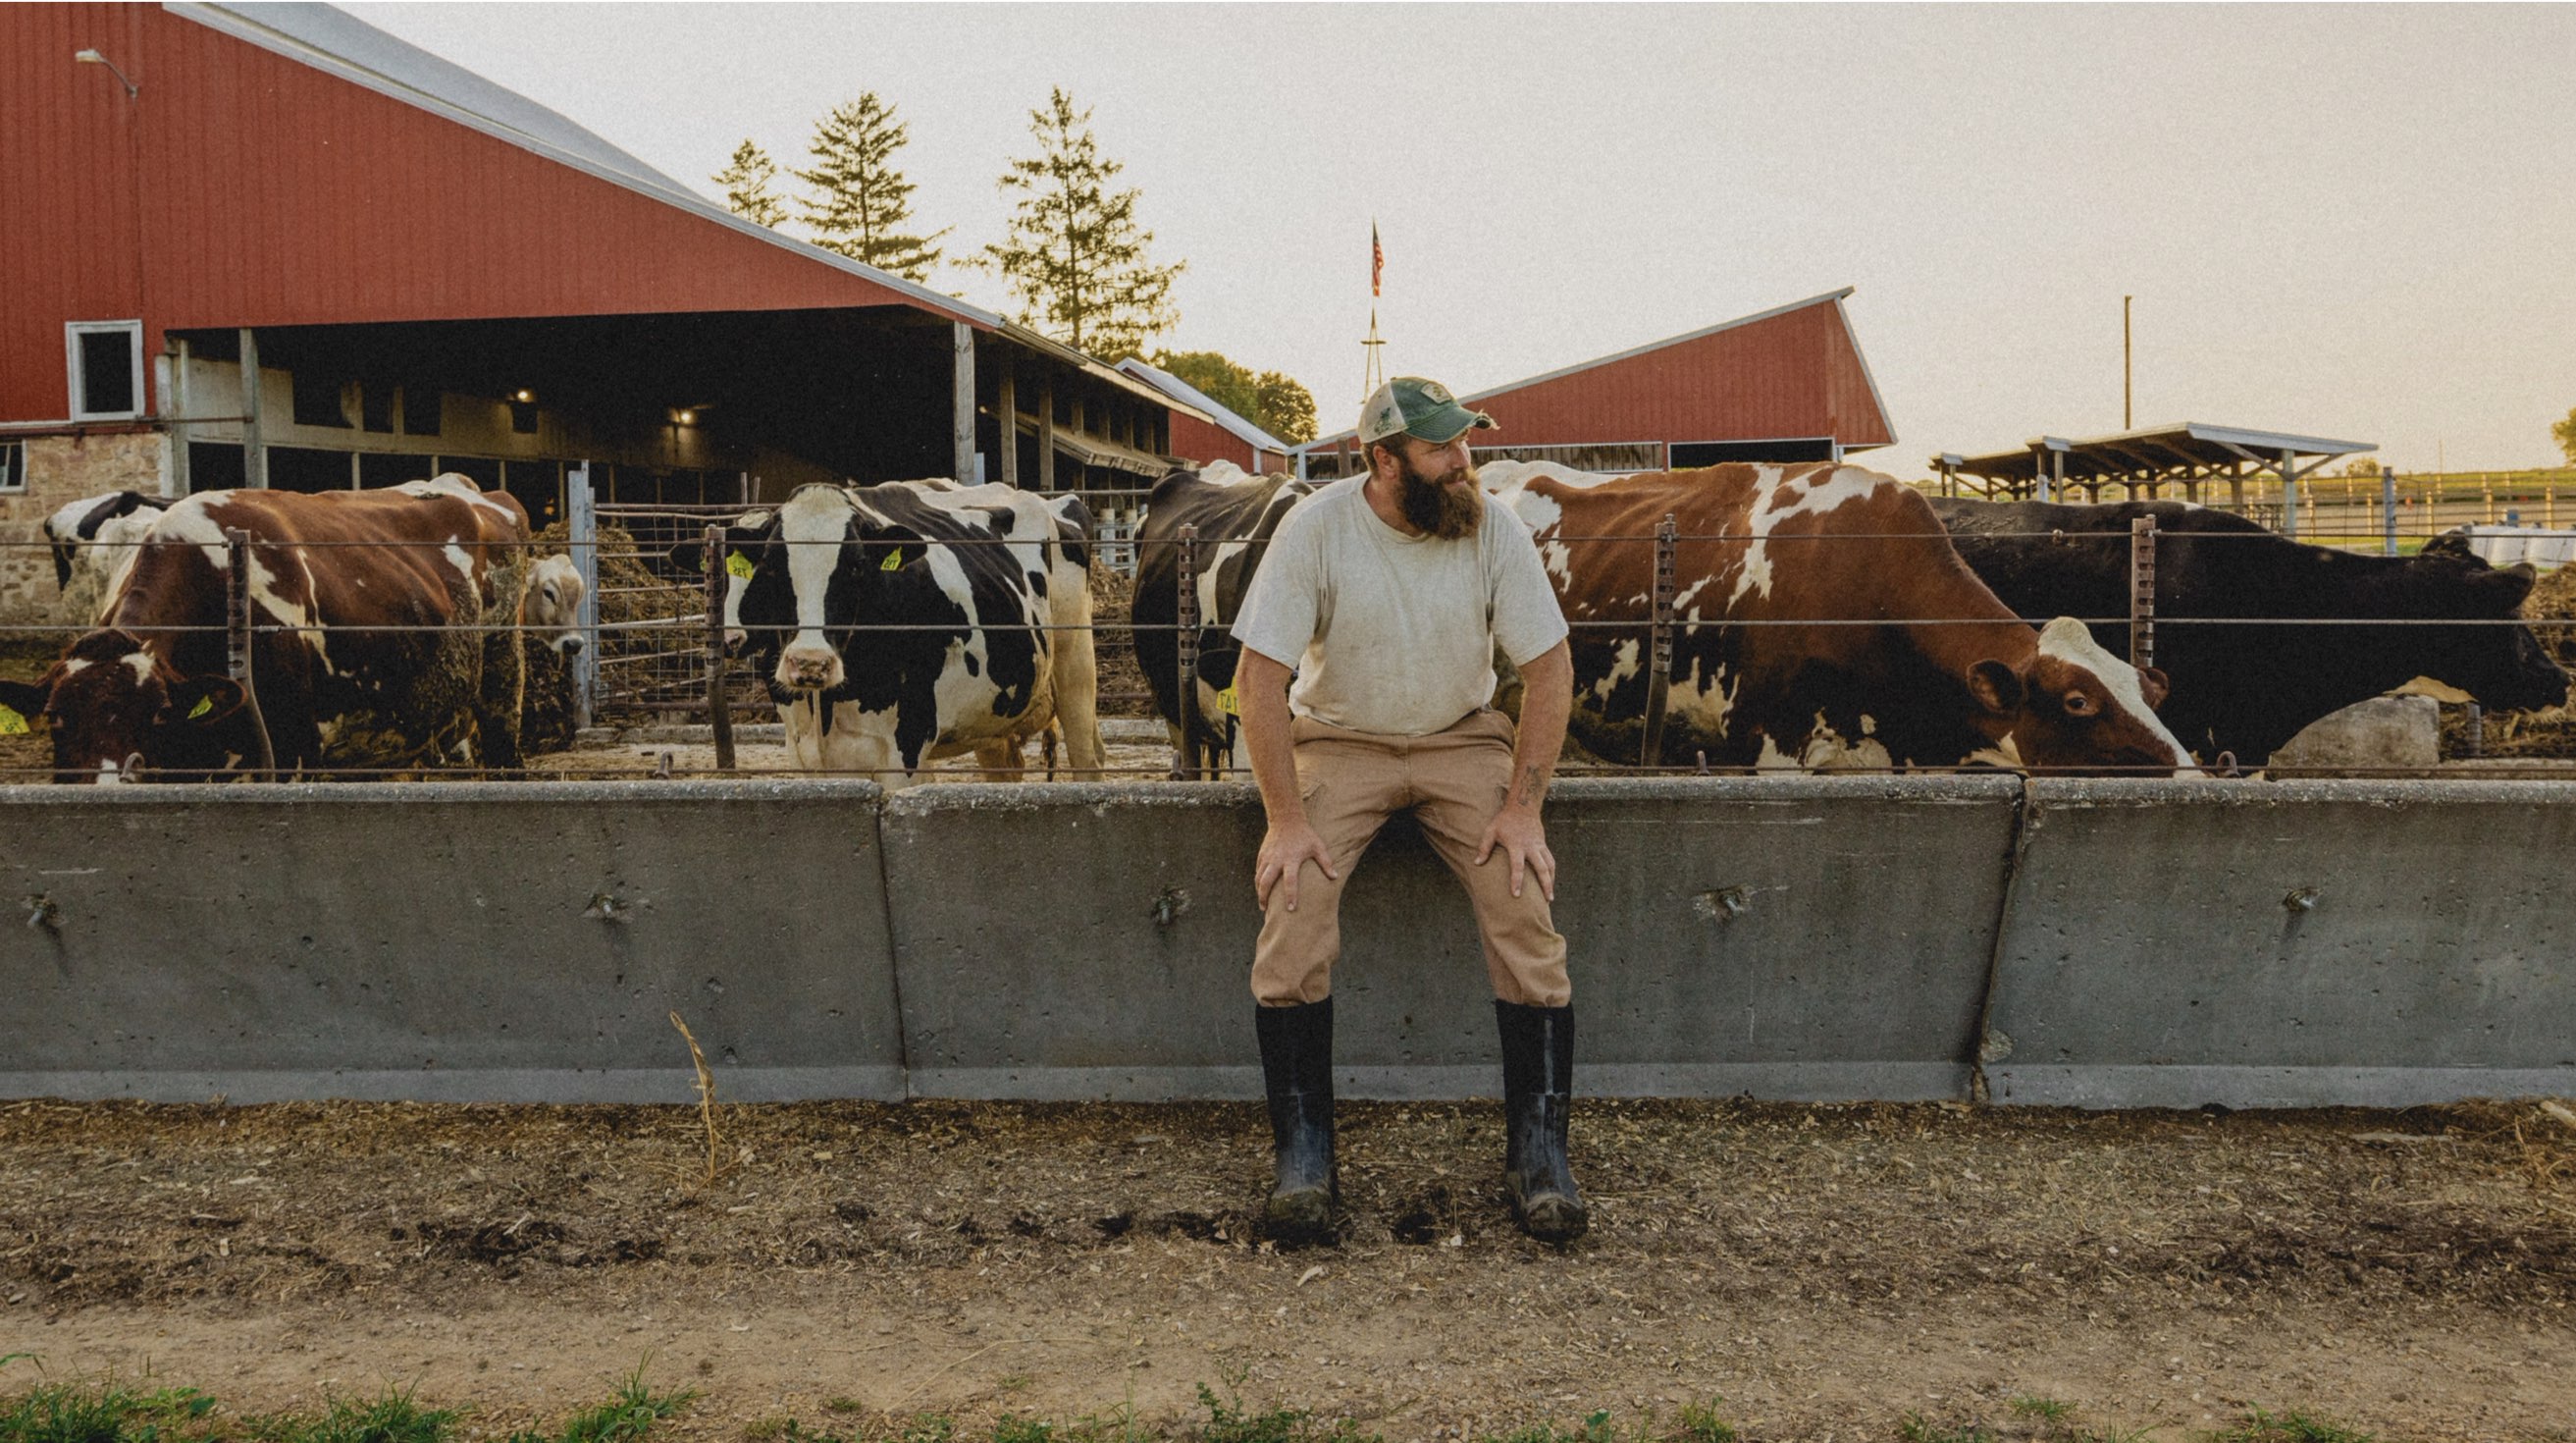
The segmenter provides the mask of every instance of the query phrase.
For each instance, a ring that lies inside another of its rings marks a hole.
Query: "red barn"
[[[62,501],[121,487],[168,495],[229,484],[317,489],[384,484],[451,469],[518,494],[540,522],[559,507],[565,465],[585,461],[603,501],[733,502],[817,479],[958,475],[1054,487],[1144,484],[1165,469],[1172,418],[1209,419],[1134,378],[961,301],[742,220],[565,118],[329,7],[75,4],[0,9],[0,185],[12,216],[0,234],[0,541],[25,541]],[[0,619],[49,607],[53,581],[41,548],[0,546]]]
[[[1841,302],[1853,292],[1847,288],[1460,398],[1494,416],[1502,429],[1477,435],[1493,443],[1475,449],[1479,459],[1547,459],[1586,469],[1631,471],[1707,465],[1723,461],[1837,459],[1849,452],[1893,444],[1897,437]],[[1357,468],[1347,429],[1305,447],[1311,474],[1330,475]]]

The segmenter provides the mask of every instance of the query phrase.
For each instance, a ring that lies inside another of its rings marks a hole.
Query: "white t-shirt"
[[[1299,672],[1290,693],[1291,712],[1340,727],[1385,735],[1422,736],[1442,731],[1489,702],[1497,680],[1491,656],[1497,645],[1515,665],[1524,665],[1563,641],[1569,631],[1528,529],[1508,506],[1486,494],[1484,519],[1473,535],[1452,540],[1406,536],[1379,518],[1365,498],[1365,474],[1327,485],[1298,506],[1281,523],[1261,561],[1231,634],[1245,646]]]

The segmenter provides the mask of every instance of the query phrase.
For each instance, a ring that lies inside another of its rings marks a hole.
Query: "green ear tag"
[[[901,548],[897,547],[889,552],[880,567],[881,571],[895,571],[900,569],[903,563],[903,554]]]
[[[213,709],[213,703],[210,696],[202,696],[188,714],[187,719],[192,721],[208,715]]]
[[[30,730],[28,722],[22,714],[5,705],[0,705],[0,735],[15,735],[28,734]]]
[[[727,572],[734,577],[747,580],[753,576],[755,567],[748,557],[738,550],[727,554],[725,565]]]

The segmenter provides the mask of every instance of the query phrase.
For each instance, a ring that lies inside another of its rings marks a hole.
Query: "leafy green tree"
[[[998,184],[1004,193],[1018,195],[1006,242],[986,247],[986,262],[997,269],[1021,304],[1020,322],[1049,333],[1072,346],[1112,361],[1140,353],[1146,339],[1178,323],[1170,289],[1187,264],[1154,265],[1146,256],[1153,234],[1140,228],[1134,215],[1140,189],[1111,190],[1110,183],[1124,167],[1101,156],[1090,127],[1091,110],[1076,110],[1070,97],[1058,86],[1045,109],[1031,110],[1031,131],[1040,144],[1038,156],[1012,160]]]
[[[1260,401],[1259,422],[1271,435],[1293,444],[1313,440],[1317,433],[1317,413],[1312,395],[1302,384],[1279,372],[1263,371],[1257,379]]]
[[[774,228],[787,218],[785,205],[769,189],[777,174],[777,167],[760,147],[747,137],[737,148],[727,167],[711,179],[723,189],[726,207],[735,214],[761,225]]]
[[[911,196],[916,188],[893,164],[893,154],[909,141],[908,126],[896,119],[894,109],[870,91],[828,113],[818,124],[809,148],[814,165],[791,173],[814,189],[814,197],[799,200],[804,220],[815,233],[815,243],[866,264],[922,283],[943,254],[937,243],[952,227],[927,236],[911,233]]]
[[[1297,381],[1275,370],[1256,373],[1215,351],[1161,352],[1152,357],[1152,364],[1182,380],[1275,437],[1293,444],[1312,439],[1316,433],[1315,408],[1311,394]]]
[[[2570,465],[2576,465],[2576,408],[2571,408],[2566,418],[2552,425],[2552,434]]]

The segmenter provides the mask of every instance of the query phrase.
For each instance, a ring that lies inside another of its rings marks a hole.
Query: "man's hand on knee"
[[[1544,898],[1553,903],[1556,863],[1546,843],[1542,821],[1535,810],[1507,803],[1484,832],[1475,860],[1480,867],[1499,845],[1510,862],[1510,890],[1514,897],[1522,896],[1526,877],[1535,877]]]
[[[1256,891],[1258,904],[1266,910],[1273,887],[1283,887],[1286,910],[1296,910],[1301,867],[1312,860],[1326,879],[1338,881],[1338,874],[1319,834],[1308,824],[1301,820],[1269,826],[1261,847],[1256,868]]]

